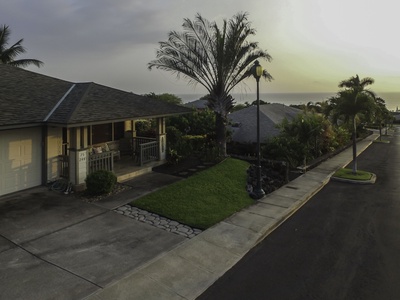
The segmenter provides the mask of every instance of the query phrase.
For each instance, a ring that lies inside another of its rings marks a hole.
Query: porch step
[[[135,177],[149,173],[151,173],[153,168],[157,166],[161,165],[165,163],[165,161],[157,161],[155,162],[149,163],[142,167],[135,169],[137,170],[132,170],[126,173],[122,174],[117,174],[117,181],[121,183],[128,180],[135,178]]]

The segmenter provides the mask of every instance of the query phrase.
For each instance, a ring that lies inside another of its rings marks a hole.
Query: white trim
[[[72,90],[75,86],[77,84],[73,84],[70,88],[58,102],[46,117],[43,121],[44,122],[46,122],[54,112],[61,104]]]

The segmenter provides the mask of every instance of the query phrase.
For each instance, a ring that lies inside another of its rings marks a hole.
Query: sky
[[[27,52],[19,58],[34,58],[45,62],[42,68],[31,66],[28,70],[73,82],[94,82],[138,94],[154,93],[191,94],[207,94],[200,85],[190,85],[184,79],[165,71],[154,69],[149,71],[146,64],[155,59],[159,41],[166,41],[171,30],[181,31],[184,17],[193,19],[198,12],[205,18],[220,24],[223,19],[229,19],[239,12],[248,12],[248,18],[257,33],[248,40],[258,42],[260,48],[267,51],[273,58],[272,62],[261,61],[262,66],[275,78],[272,82],[260,82],[260,93],[337,92],[339,82],[357,74],[361,77],[372,77],[376,81],[370,88],[377,93],[400,92],[400,19],[398,15],[400,4],[392,0],[229,0],[28,0],[0,0],[0,25],[7,24],[11,29],[10,45],[23,37]],[[235,89],[234,93],[255,93],[255,79],[247,79]]]

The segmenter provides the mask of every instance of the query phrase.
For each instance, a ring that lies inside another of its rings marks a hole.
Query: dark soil
[[[271,168],[261,164],[261,174],[260,179],[261,187],[266,195],[278,189],[288,182],[288,177],[284,171],[280,170],[275,170]],[[257,169],[258,169],[255,165],[251,165],[248,169],[247,174],[247,190],[252,197],[256,197],[253,192],[257,185]]]

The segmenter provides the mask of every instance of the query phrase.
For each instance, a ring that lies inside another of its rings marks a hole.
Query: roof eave
[[[185,114],[192,113],[192,111],[187,111],[189,112],[179,112],[166,114],[154,115],[145,115],[138,117],[122,118],[114,119],[102,120],[98,120],[87,122],[78,122],[64,123],[50,122],[46,123],[47,125],[52,126],[69,127],[67,128],[85,126],[104,124],[109,123],[123,122],[126,121],[144,119],[152,119],[164,117],[168,117]]]

